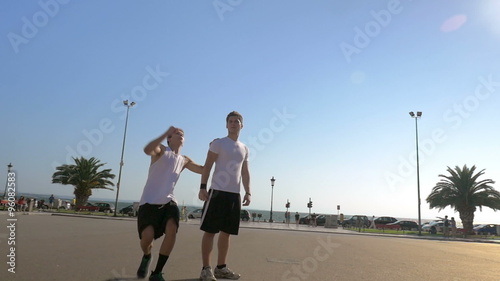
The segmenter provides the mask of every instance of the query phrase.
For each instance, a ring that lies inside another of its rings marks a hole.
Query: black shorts
[[[170,218],[174,219],[178,230],[179,224],[180,214],[179,209],[176,203],[172,201],[168,203],[163,205],[155,205],[147,203],[139,207],[138,216],[137,223],[138,221],[138,228],[139,238],[142,238],[142,231],[150,225],[154,227],[154,239],[157,239],[162,236],[165,232],[167,222]]]
[[[241,203],[240,194],[210,189],[209,194],[209,199],[204,203],[200,229],[209,233],[217,233],[221,231],[229,234],[238,235],[240,219]]]

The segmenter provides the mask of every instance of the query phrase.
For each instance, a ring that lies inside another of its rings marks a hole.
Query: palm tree
[[[495,181],[488,179],[478,181],[478,178],[484,174],[484,169],[474,174],[476,167],[468,168],[465,164],[462,168],[456,166],[454,170],[448,167],[449,176],[438,175],[443,178],[438,182],[426,200],[430,204],[430,208],[437,208],[441,210],[449,206],[453,208],[458,212],[466,234],[472,234],[474,214],[478,206],[481,212],[483,207],[489,207],[495,211],[500,209],[500,193],[491,186]]]
[[[76,164],[68,165],[66,164],[56,167],[56,171],[52,176],[52,183],[59,183],[65,185],[74,185],[74,193],[76,200],[76,207],[85,205],[92,194],[92,189],[103,189],[114,190],[107,186],[115,186],[109,179],[113,179],[115,175],[110,173],[112,169],[105,169],[98,171],[105,163],[99,163],[100,161],[93,157],[89,159],[82,157],[78,158],[73,158]]]

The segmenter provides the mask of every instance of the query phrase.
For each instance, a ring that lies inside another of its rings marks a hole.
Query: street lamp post
[[[11,168],[14,166],[10,163],[6,166],[8,167],[8,171],[7,176],[5,188],[3,196],[3,199],[6,199],[6,196],[8,185],[9,174],[11,173]]]
[[[121,181],[122,168],[124,164],[123,160],[126,136],[128,121],[129,109],[135,105],[137,103],[133,102],[129,103],[129,101],[124,99],[123,103],[127,108],[125,125],[123,141],[122,146],[121,157],[119,173],[117,185],[117,189],[116,196],[114,214],[115,218],[117,216],[118,202],[119,193]]]
[[[418,198],[417,196],[418,202],[418,226],[419,224],[418,231],[419,229],[418,235],[420,236],[422,235],[421,230],[421,207],[420,190],[419,169],[419,158],[418,137],[418,129],[417,120],[422,117],[422,112],[418,111],[416,114],[413,112],[409,112],[410,116],[415,119],[416,135],[416,152],[417,172],[417,186]]]
[[[289,211],[290,205],[289,199],[287,199],[287,203],[285,204],[286,210],[286,215],[285,220],[288,225],[289,225],[290,221],[290,215]]]
[[[273,190],[275,181],[274,176],[271,179],[271,185],[272,189],[271,198],[271,202],[270,217],[269,222],[272,223],[273,221]]]

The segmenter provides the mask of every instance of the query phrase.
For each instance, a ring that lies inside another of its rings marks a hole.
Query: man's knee
[[[154,230],[153,226],[150,225],[148,226],[142,230],[141,235],[141,240],[150,240],[154,239]]]
[[[219,239],[225,240],[229,240],[231,235],[232,234],[226,233],[228,232],[221,231],[219,235]]]
[[[170,233],[175,234],[177,232],[178,226],[176,222],[173,218],[170,218],[167,222],[167,223],[165,227],[165,233]]]
[[[212,233],[208,232],[205,231],[203,235],[204,240],[205,239],[208,239],[213,241],[214,237],[215,237],[216,233]]]

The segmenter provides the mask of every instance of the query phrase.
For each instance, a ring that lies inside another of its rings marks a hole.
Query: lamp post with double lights
[[[273,192],[274,184],[276,180],[274,179],[274,175],[271,179],[271,185],[272,189],[271,198],[271,202],[270,217],[269,222],[272,223],[273,221]]]
[[[7,176],[5,188],[3,196],[3,199],[6,199],[6,197],[8,185],[9,174],[11,173],[11,168],[14,166],[10,163],[6,166],[8,167],[8,171]]]
[[[129,109],[135,105],[137,103],[133,102],[129,103],[129,101],[124,99],[123,104],[127,107],[126,118],[124,133],[122,147],[120,165],[118,180],[117,184],[117,188],[114,213],[115,218],[117,215],[118,203],[119,193],[121,181],[122,168],[124,164],[123,160],[126,136],[128,123]]]
[[[419,230],[418,235],[420,236],[422,235],[421,230],[421,207],[420,190],[419,169],[419,158],[418,137],[418,124],[417,120],[422,117],[422,112],[419,111],[415,113],[413,112],[409,112],[410,116],[415,119],[416,137],[416,152],[417,172],[417,186],[418,198],[417,196],[418,202],[418,232]]]

